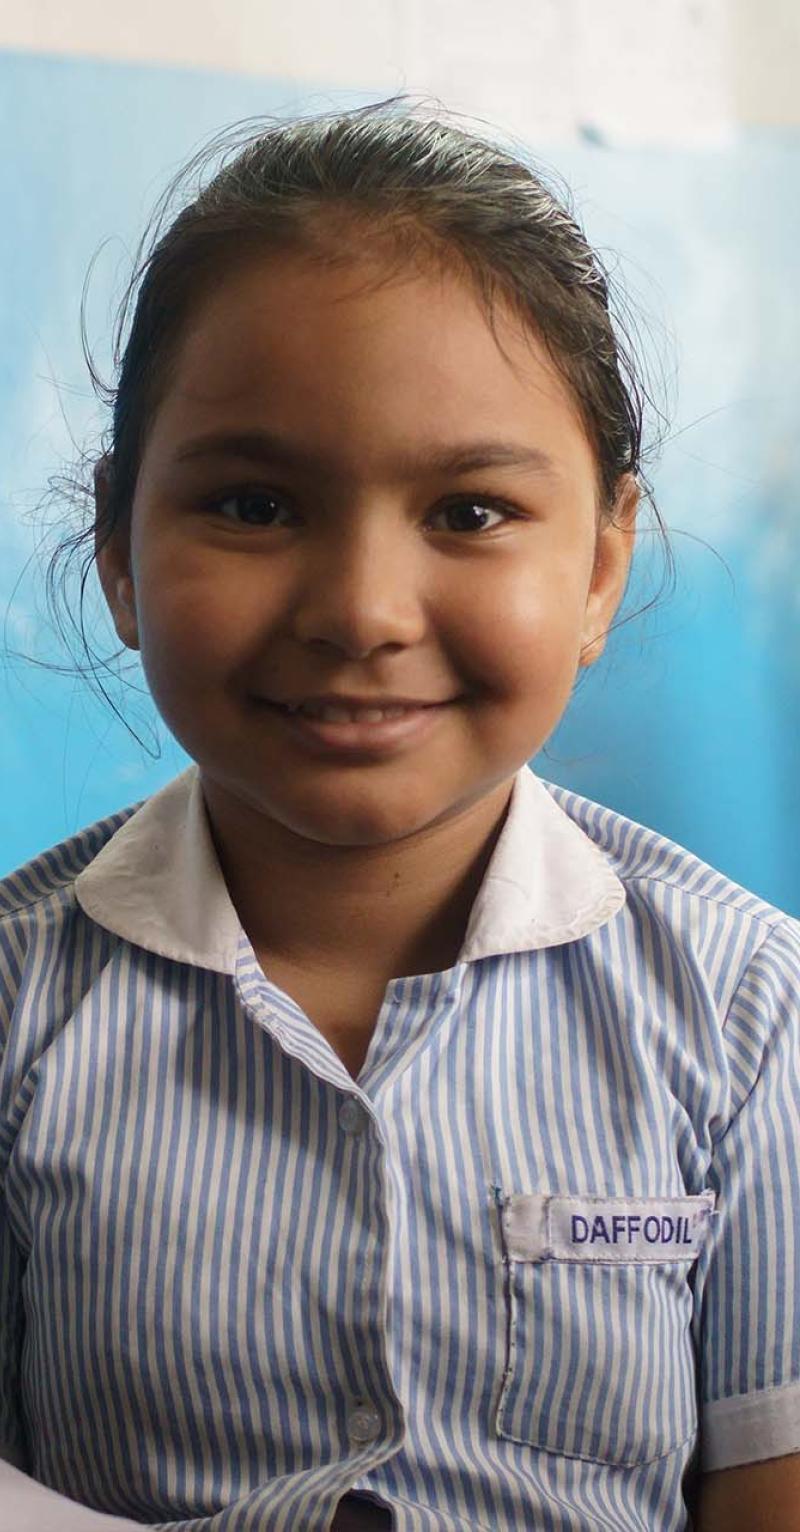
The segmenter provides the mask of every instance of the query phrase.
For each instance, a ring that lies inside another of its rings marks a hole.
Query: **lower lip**
[[[279,716],[297,738],[322,747],[324,752],[333,754],[364,753],[388,754],[406,743],[416,743],[429,734],[439,718],[451,704],[447,703],[407,711],[403,716],[388,720],[335,722],[316,719],[298,712],[290,714],[276,704],[266,703],[271,711]]]

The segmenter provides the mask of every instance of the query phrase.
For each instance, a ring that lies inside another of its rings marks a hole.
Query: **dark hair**
[[[632,473],[655,514],[673,579],[673,553],[643,467],[643,412],[650,399],[624,321],[624,303],[576,219],[566,187],[557,195],[521,151],[516,154],[428,113],[416,114],[403,94],[358,109],[282,119],[250,119],[216,136],[185,165],[163,193],[134,257],[134,270],[118,311],[112,352],[118,383],[111,388],[100,380],[86,345],[84,295],[81,312],[84,351],[95,391],[114,414],[103,450],[110,464],[110,491],[105,516],[96,529],[101,544],[129,517],[147,432],[169,384],[170,370],[193,309],[221,274],[259,251],[293,252],[324,265],[346,264],[365,248],[384,257],[380,283],[416,262],[457,271],[473,284],[495,335],[495,303],[499,296],[542,340],[571,389],[596,455],[599,518],[611,519],[620,477]],[[47,571],[48,596],[55,595],[56,563],[90,542],[92,550],[82,569],[80,635],[88,656],[82,609],[86,578],[95,557],[95,517],[89,455],[84,453],[81,475],[53,482],[91,505],[91,518],[54,550]],[[223,151],[217,171],[162,233],[174,196]]]

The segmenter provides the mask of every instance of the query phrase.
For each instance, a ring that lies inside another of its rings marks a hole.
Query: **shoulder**
[[[142,807],[143,800],[89,825],[39,854],[0,879],[0,1098],[3,1114],[38,1061],[66,1024],[80,998],[106,960],[109,932],[93,924],[82,910],[75,885],[78,878],[122,826]],[[0,1117],[0,1138],[8,1129]]]
[[[25,1043],[13,1067],[24,1070],[47,1038],[52,1017],[49,1000],[55,993],[60,997],[52,1013],[56,1015],[66,993],[64,974],[71,975],[80,939],[81,911],[74,885],[78,877],[122,825],[141,807],[141,802],[111,814],[45,850],[0,879],[0,1059],[5,1057],[21,1004],[33,1006],[33,1023],[25,1033]],[[86,968],[86,946],[82,944],[82,973]]]
[[[65,897],[78,876],[124,823],[147,801],[141,800],[84,828],[74,835],[39,853],[27,862],[0,879],[0,928],[21,925],[36,907],[47,902],[64,904]]]
[[[600,850],[623,885],[626,897],[613,933],[599,933],[609,948],[609,962],[623,965],[626,975],[639,973],[651,994],[653,984],[674,1013],[695,1024],[723,1029],[727,1047],[743,1051],[752,1065],[762,1058],[777,1028],[796,1034],[800,1031],[797,995],[800,984],[800,921],[738,884],[675,841],[611,809],[547,781],[543,783],[558,805]]]
[[[690,850],[657,831],[559,785],[544,781],[543,785],[563,811],[604,854],[629,896],[678,918],[705,904],[707,920],[714,910],[734,924],[762,926],[762,939],[772,930],[780,930],[791,947],[800,941],[800,921],[723,874]]]

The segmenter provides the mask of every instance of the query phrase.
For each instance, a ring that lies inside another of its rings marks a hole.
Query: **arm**
[[[730,1005],[724,1027],[724,1042],[730,1066],[728,1112],[714,1143],[707,1180],[717,1193],[717,1212],[697,1264],[693,1329],[699,1367],[701,1476],[695,1487],[700,1529],[781,1528],[783,1532],[800,1532],[799,1499],[794,1503],[800,1451],[800,963],[800,923],[789,919],[774,927],[749,962]]]
[[[800,1453],[709,1473],[701,1478],[697,1512],[694,1524],[697,1532],[800,1532]]]

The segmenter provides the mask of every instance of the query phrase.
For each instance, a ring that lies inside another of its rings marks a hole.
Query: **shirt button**
[[[381,1419],[377,1412],[371,1407],[364,1404],[352,1410],[348,1418],[347,1426],[349,1437],[358,1442],[367,1442],[372,1440],[379,1434],[381,1427]]]
[[[338,1117],[339,1124],[343,1131],[349,1134],[357,1134],[363,1132],[368,1122],[368,1114],[357,1100],[352,1097],[348,1097],[339,1108]]]

